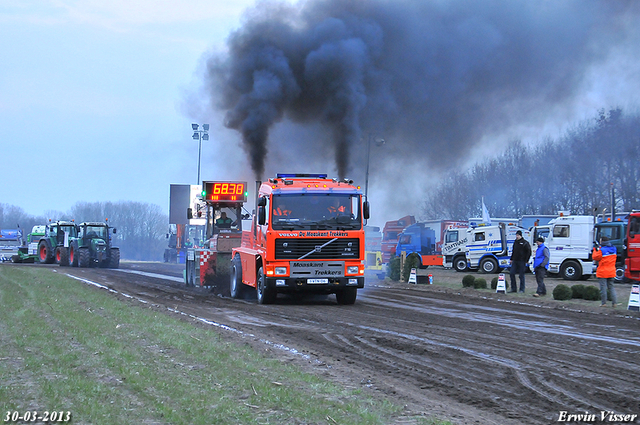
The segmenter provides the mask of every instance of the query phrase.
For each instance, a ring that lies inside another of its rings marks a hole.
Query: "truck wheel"
[[[61,266],[69,266],[69,252],[68,248],[64,247],[57,247],[56,250],[56,262]]]
[[[351,305],[355,303],[357,295],[357,288],[353,287],[348,287],[341,289],[336,292],[336,300],[339,305]]]
[[[257,278],[257,285],[256,285],[258,304],[270,304],[274,303],[277,296],[275,289],[267,287],[266,283],[266,279],[264,275],[263,269],[261,266],[258,271]]]
[[[69,264],[73,267],[78,267],[78,254],[77,256],[78,249],[77,244],[73,243],[72,243],[69,248]]]
[[[616,283],[621,283],[625,282],[624,277],[625,279],[625,268],[624,264],[620,265],[616,265],[616,275],[614,279]]]
[[[230,273],[230,294],[232,298],[237,299],[242,299],[244,294],[244,285],[242,282],[242,269],[240,257],[237,254],[232,261]]]
[[[462,256],[457,256],[459,257],[454,258],[453,265],[456,271],[459,272],[463,272],[467,270],[467,264],[466,257]]]
[[[496,260],[492,258],[486,258],[482,260],[480,264],[480,268],[481,272],[488,274],[495,273],[498,271],[498,265]]]
[[[89,249],[85,247],[78,249],[78,267],[89,267],[90,263],[90,256]]]
[[[40,262],[46,264],[50,264],[54,262],[54,254],[53,250],[49,241],[44,239],[39,242],[38,250],[39,258]]]
[[[561,277],[566,280],[579,280],[582,275],[582,270],[580,264],[573,260],[569,260],[564,263],[561,267],[560,272]]]
[[[109,268],[113,268],[115,269],[119,268],[120,258],[120,253],[119,248],[110,248],[110,254],[108,266]]]

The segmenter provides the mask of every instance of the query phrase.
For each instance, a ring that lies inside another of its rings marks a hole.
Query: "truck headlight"
[[[285,267],[275,267],[275,275],[286,275],[287,273],[287,268]]]
[[[359,274],[359,266],[348,266],[347,269],[347,274],[353,275],[355,274]]]

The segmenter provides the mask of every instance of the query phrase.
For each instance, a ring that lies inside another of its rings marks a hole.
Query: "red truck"
[[[416,223],[415,217],[409,215],[396,220],[386,222],[382,232],[383,234],[381,243],[382,257],[382,263],[388,264],[391,258],[396,252],[396,247],[398,242],[398,238],[405,228]]]
[[[233,298],[242,298],[245,291],[255,290],[259,304],[272,304],[279,293],[306,293],[335,294],[338,304],[354,304],[357,296],[357,288],[364,288],[364,269],[365,239],[364,220],[369,219],[369,204],[363,197],[362,191],[349,180],[330,179],[324,174],[277,174],[276,178],[272,178],[260,184],[257,195],[257,211],[254,215],[250,231],[243,231],[241,246],[233,248],[230,275],[230,293]]]
[[[625,278],[636,281],[640,281],[640,211],[636,210],[631,212],[628,217],[626,249],[625,268]]]

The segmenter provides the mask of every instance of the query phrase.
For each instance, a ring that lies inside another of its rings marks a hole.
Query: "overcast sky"
[[[85,0],[0,1],[0,135],[2,166],[0,202],[21,207],[29,214],[41,215],[48,211],[67,211],[78,201],[138,201],[160,205],[168,214],[169,184],[197,184],[198,142],[192,139],[191,123],[210,123],[210,141],[203,142],[201,180],[255,180],[237,131],[223,127],[224,114],[207,108],[210,94],[203,94],[204,68],[209,57],[223,57],[230,32],[241,27],[243,13],[254,1],[189,0],[180,2],[151,0]],[[479,133],[476,143],[461,153],[467,164],[501,149],[509,138],[519,137],[534,141],[546,136],[558,137],[566,126],[594,116],[598,108],[635,105],[640,87],[638,21],[615,21],[624,28],[609,53],[596,65],[580,69],[581,76],[570,98],[541,108],[536,99],[509,99],[518,110],[514,117],[529,118],[498,129],[485,125],[488,131]],[[392,163],[385,161],[394,145],[392,140],[372,153],[371,194],[376,226],[407,214],[420,214],[420,192],[429,184],[436,184],[443,171],[429,175],[429,168],[415,158],[429,149],[419,149]],[[270,132],[270,156],[266,162],[267,177],[276,172],[324,172],[337,176],[333,155],[312,150],[298,152],[289,145],[278,145],[278,140],[307,137],[301,128],[290,126],[285,119]],[[354,152],[351,178],[364,185],[362,145]],[[328,166],[305,168],[306,160],[316,165],[325,161]],[[408,193],[417,195],[410,200],[393,196]],[[513,14],[526,17],[526,10],[514,8]],[[461,33],[458,42],[464,43],[471,33]],[[581,2],[565,1],[569,11]],[[540,2],[551,9],[556,2]],[[538,14],[538,21],[553,10]],[[448,52],[459,52],[454,43]],[[560,20],[557,28],[567,28]],[[466,47],[472,54],[476,47]]]
[[[158,204],[168,211],[169,184],[197,184],[198,142],[192,139],[191,125],[196,114],[186,112],[185,98],[202,82],[198,74],[203,56],[210,51],[224,48],[224,40],[232,29],[238,27],[242,11],[252,2],[248,0],[221,1],[95,0],[10,1],[2,0],[0,4],[0,130],[2,183],[0,187],[0,202],[22,207],[28,214],[39,215],[49,210],[68,211],[77,201],[138,201]],[[240,178],[211,168],[212,157],[220,142],[216,129],[221,126],[221,118],[211,122],[211,139],[202,146],[202,179]],[[225,129],[221,132],[232,137],[234,132]]]

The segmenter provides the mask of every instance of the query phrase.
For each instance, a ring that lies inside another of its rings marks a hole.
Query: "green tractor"
[[[91,267],[96,266],[106,268],[119,268],[120,258],[120,252],[118,247],[112,246],[112,239],[109,231],[115,234],[117,229],[111,227],[105,222],[85,222],[78,225],[79,230],[77,239],[73,240],[70,245],[69,252],[69,261],[72,266],[77,267]]]
[[[44,235],[40,239],[38,243],[38,249],[37,253],[40,263],[50,264],[55,263],[65,266],[70,266],[69,255],[69,250],[72,243],[78,236],[78,227],[74,222],[64,221],[57,221],[49,224],[45,227]]]

